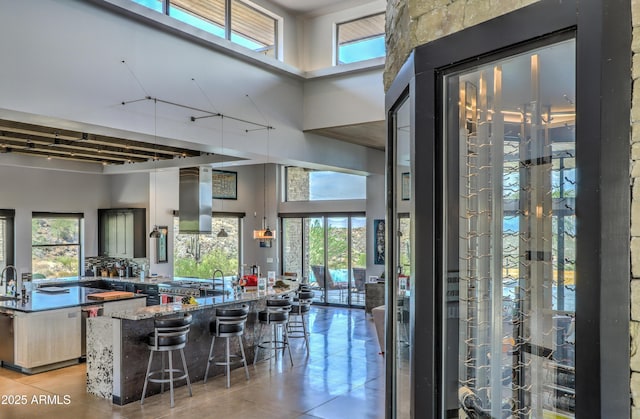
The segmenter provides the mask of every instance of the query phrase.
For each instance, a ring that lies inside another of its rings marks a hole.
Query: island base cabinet
[[[70,361],[75,364],[81,356],[81,315],[80,306],[62,309],[30,313],[15,312],[14,323],[15,366],[20,367],[27,373],[39,372],[48,369],[43,367],[50,365],[54,367],[62,363]]]
[[[146,307],[146,298],[135,298],[133,299],[121,300],[117,301],[105,302],[103,304],[103,310],[102,314],[105,316],[109,316],[114,313],[119,313],[133,311],[139,308]]]

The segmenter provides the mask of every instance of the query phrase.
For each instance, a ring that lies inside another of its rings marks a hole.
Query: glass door
[[[578,178],[576,174],[575,39],[569,39],[445,76],[446,107],[445,111],[446,185],[446,213],[446,240],[444,292],[444,378],[443,417],[463,411],[466,417],[519,418],[571,418],[575,416],[576,396],[575,353],[576,297],[576,197]]]
[[[303,258],[308,271],[307,273],[310,285],[315,291],[314,298],[314,302],[327,303],[327,297],[325,279],[325,251],[326,247],[325,236],[325,217],[311,217],[309,218],[303,218]]]
[[[413,338],[412,333],[414,323],[412,305],[416,304],[415,297],[412,293],[416,279],[411,276],[413,263],[412,216],[413,209],[412,200],[412,156],[410,146],[411,137],[410,102],[409,97],[405,97],[392,115],[393,127],[392,153],[393,157],[392,176],[394,188],[393,207],[387,218],[392,221],[387,223],[390,229],[386,236],[390,256],[386,268],[387,275],[391,279],[387,283],[387,308],[391,310],[386,319],[394,326],[387,330],[387,340],[391,336],[392,346],[387,345],[387,352],[391,352],[392,358],[387,363],[387,368],[393,371],[392,384],[394,405],[392,407],[395,418],[411,418],[411,393]]]
[[[349,221],[347,217],[327,217],[327,268],[325,271],[325,284],[326,302],[333,304],[348,304],[351,279],[351,273],[349,267]]]
[[[359,215],[328,215],[318,216],[282,218],[282,229],[283,233],[282,248],[283,271],[294,274],[308,282],[314,291],[314,302],[321,303],[364,307],[364,291],[366,279],[366,217]]]
[[[351,285],[349,289],[349,297],[350,305],[364,308],[365,302],[366,264],[366,217],[359,217],[355,216],[350,218],[351,225],[350,232],[351,273]]]

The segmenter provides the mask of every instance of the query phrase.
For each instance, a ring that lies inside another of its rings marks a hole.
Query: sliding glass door
[[[283,272],[293,273],[307,281],[315,291],[314,302],[338,305],[364,306],[364,286],[366,275],[366,219],[363,215],[345,215],[283,217],[283,238],[282,242]]]

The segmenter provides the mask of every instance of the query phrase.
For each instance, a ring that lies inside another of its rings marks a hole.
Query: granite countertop
[[[128,320],[140,320],[172,314],[178,312],[183,312],[194,311],[217,306],[253,301],[290,293],[298,288],[290,285],[289,288],[270,289],[265,292],[259,292],[256,290],[246,291],[238,295],[230,294],[225,296],[207,297],[203,297],[195,298],[198,304],[193,304],[171,303],[144,307],[131,311],[110,313],[110,317]]]
[[[4,301],[0,301],[0,309],[5,309],[23,312],[37,312],[79,306],[102,304],[105,302],[87,298],[87,295],[95,293],[105,292],[106,290],[87,287],[75,286],[64,287],[64,289],[69,291],[49,293],[36,290],[32,291],[29,299],[24,301],[20,299]],[[145,298],[146,294],[134,294],[131,298]],[[117,299],[108,301],[119,301]]]

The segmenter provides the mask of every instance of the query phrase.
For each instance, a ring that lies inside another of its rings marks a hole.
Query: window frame
[[[333,65],[337,67],[350,64],[363,62],[371,59],[384,58],[386,54],[386,44],[385,47],[385,53],[380,57],[376,57],[368,59],[359,60],[347,63],[341,63],[339,58],[340,56],[340,46],[339,42],[340,38],[339,36],[340,26],[358,21],[367,19],[372,17],[382,15],[386,15],[384,11],[376,13],[372,13],[367,15],[352,19],[340,22],[336,22],[334,26],[334,39],[333,46],[334,50],[333,59],[334,60]],[[385,35],[385,31],[383,27],[383,32],[379,35],[384,39]],[[368,39],[374,39],[379,36],[375,36]]]
[[[76,275],[79,279],[82,275],[82,269],[84,258],[84,213],[67,213],[45,212],[32,212],[31,220],[32,224],[34,219],[46,219],[57,218],[74,219],[77,221],[78,231],[78,243],[54,244],[33,244],[33,234],[31,237],[31,247],[32,251],[31,258],[31,270],[33,273],[33,248],[40,248],[63,247],[78,247],[78,260],[77,271]]]
[[[345,173],[328,170],[319,170],[311,169],[312,171],[323,172],[328,172],[332,173],[356,176],[360,176],[364,178],[364,188],[362,197],[333,198],[329,199],[311,199],[311,186],[309,183],[309,198],[305,200],[291,200],[289,197],[289,169],[293,168],[296,169],[306,169],[299,166],[290,166],[283,166],[284,173],[283,180],[284,181],[282,197],[284,202],[320,202],[343,201],[353,201],[366,200],[367,196],[366,183],[367,181],[366,176],[349,173]]]
[[[239,2],[244,6],[266,16],[274,21],[274,50],[273,58],[279,61],[283,61],[282,45],[283,37],[282,31],[284,18],[276,13],[248,0],[224,0],[224,27],[223,25],[224,36],[220,36],[209,31],[203,30],[208,35],[228,41],[249,51],[268,57],[271,57],[263,51],[252,49],[232,40],[233,34],[231,28],[234,19],[231,10],[231,5],[233,1]],[[137,7],[129,7],[128,10],[137,14],[147,15],[141,10],[148,11],[155,13],[160,13],[170,18],[174,21],[187,25],[191,28],[202,30],[197,27],[175,17],[170,14],[172,7],[171,0],[161,0],[162,6],[162,12],[158,11],[135,0],[128,0]],[[176,8],[184,12],[192,14],[194,12],[177,7]],[[199,19],[214,24],[204,17],[199,17]],[[176,27],[176,29],[186,33],[191,33]],[[143,9],[138,11],[137,5]]]
[[[217,231],[213,227],[216,220],[222,218],[233,218],[237,219],[237,228],[238,232],[237,243],[238,255],[237,253],[238,264],[236,272],[240,272],[243,264],[243,246],[244,242],[243,238],[244,234],[244,226],[243,222],[246,215],[244,212],[222,212],[214,211],[212,214],[212,237],[214,241],[216,239],[215,235]],[[173,236],[170,254],[173,261],[173,269],[172,276],[181,276],[176,274],[176,241],[180,235],[181,236],[194,235],[192,234],[178,234],[175,229],[177,220],[179,220],[179,212],[174,212],[173,222],[170,228],[173,232]],[[213,275],[213,270],[209,273]]]
[[[4,249],[0,248],[0,251],[4,250],[4,258],[5,264],[0,266],[3,270],[7,265],[15,265],[15,210],[4,209],[0,209],[0,220],[5,220],[6,224],[3,239],[5,244]],[[7,272],[7,275],[14,273]]]

